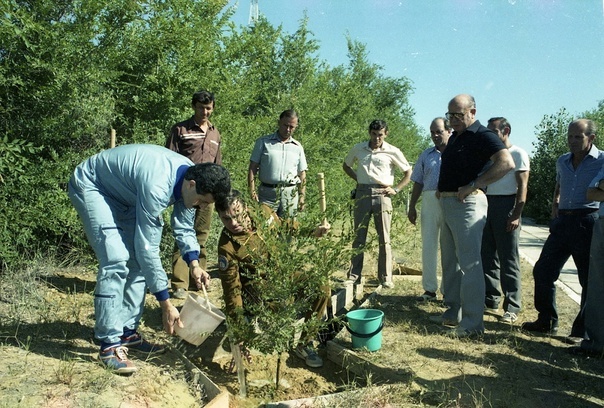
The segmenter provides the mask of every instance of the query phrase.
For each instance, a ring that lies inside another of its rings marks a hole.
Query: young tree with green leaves
[[[527,195],[527,203],[524,211],[525,215],[533,218],[540,223],[547,223],[551,217],[552,200],[556,182],[555,177],[556,162],[559,156],[568,152],[567,135],[568,124],[574,119],[563,107],[558,113],[545,116],[536,128],[537,136],[537,141],[533,143],[535,152],[531,160],[531,172],[529,180]]]

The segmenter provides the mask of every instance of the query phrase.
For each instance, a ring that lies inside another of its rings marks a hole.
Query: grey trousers
[[[280,218],[289,217],[294,218],[298,209],[298,202],[299,198],[298,193],[298,185],[271,187],[261,184],[258,189],[258,194],[259,202],[268,205]]]
[[[520,269],[519,242],[520,228],[510,232],[506,231],[507,221],[515,205],[516,196],[487,196],[488,202],[488,209],[486,222],[483,233],[481,254],[485,281],[485,305],[490,308],[498,308],[503,296],[503,311],[517,313],[521,310],[521,274]]]
[[[487,208],[487,200],[485,194],[474,194],[466,197],[464,202],[459,202],[456,197],[440,197],[443,216],[443,221],[440,240],[443,271],[442,284],[444,295],[444,302],[447,309],[443,314],[444,319],[458,321],[461,328],[475,332],[484,332],[484,322],[483,318],[485,285],[480,252],[483,231],[486,220]]]

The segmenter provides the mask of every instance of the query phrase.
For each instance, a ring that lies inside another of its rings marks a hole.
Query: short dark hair
[[[219,202],[218,199],[215,203],[215,207],[218,212],[224,212],[228,210],[232,205],[238,202],[245,204],[241,193],[239,190],[233,189],[225,196]]]
[[[289,109],[284,111],[280,114],[279,119],[286,118],[291,119],[298,118],[298,116],[297,112],[293,109]]]
[[[227,169],[220,165],[212,163],[202,163],[191,166],[185,173],[184,178],[187,180],[194,180],[196,184],[196,190],[197,194],[212,194],[216,202],[224,199],[230,191],[231,189],[230,175]]]
[[[447,118],[443,117],[437,117],[433,119],[432,123],[433,123],[438,120],[441,120],[446,131],[447,130],[451,130],[452,128],[451,124],[450,126],[450,122]]]
[[[202,103],[203,104],[207,104],[212,103],[213,106],[215,103],[215,99],[213,93],[210,92],[205,90],[200,90],[202,91],[195,92],[192,97],[192,104],[194,105],[198,102]]]
[[[368,129],[369,131],[374,130],[379,130],[383,129],[386,131],[388,131],[388,126],[385,120],[373,120],[370,124]]]
[[[493,117],[488,120],[488,124],[490,124],[494,122],[498,122],[498,126],[497,127],[498,130],[503,132],[503,131],[506,127],[509,128],[511,134],[511,126],[508,120],[504,117]]]

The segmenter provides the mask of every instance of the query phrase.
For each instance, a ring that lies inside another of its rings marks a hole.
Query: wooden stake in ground
[[[245,375],[245,370],[243,362],[242,352],[239,344],[234,343],[236,342],[231,341],[231,349],[237,372],[238,379],[240,387],[239,395],[243,398],[247,398],[247,389]]]
[[[324,216],[322,223],[323,227],[327,225],[327,219],[325,215],[326,211],[326,197],[325,190],[324,173],[318,173],[317,176],[319,185],[320,205],[320,209]]]
[[[114,148],[116,144],[116,133],[115,129],[112,128],[110,134],[110,148]]]

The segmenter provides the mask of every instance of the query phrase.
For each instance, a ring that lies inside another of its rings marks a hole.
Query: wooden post
[[[319,184],[320,204],[320,209],[324,216],[323,221],[323,225],[327,225],[327,220],[325,216],[326,210],[326,197],[325,192],[324,173],[318,173],[317,176]]]
[[[239,395],[243,398],[247,398],[247,388],[245,374],[245,368],[243,363],[242,352],[239,344],[234,343],[236,342],[231,341],[231,350],[235,364],[236,369],[240,387]]]
[[[110,137],[110,148],[114,148],[116,144],[116,133],[115,129],[112,128],[111,130]]]

